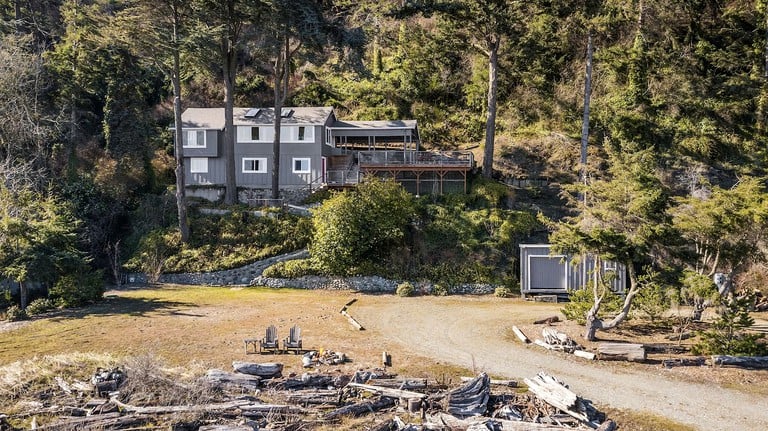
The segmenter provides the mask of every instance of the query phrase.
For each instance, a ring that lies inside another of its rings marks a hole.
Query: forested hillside
[[[678,220],[676,237],[685,238],[679,248],[720,238],[740,229],[736,243],[757,245],[762,235],[746,228],[763,225],[763,211],[723,222],[716,211],[691,198],[717,196],[720,203],[749,202],[764,206],[764,182],[750,179],[735,197],[727,194],[738,181],[765,175],[768,104],[768,8],[764,0],[565,0],[561,1],[397,0],[254,1],[236,0],[1,0],[0,5],[0,195],[3,219],[0,223],[0,256],[6,277],[25,281],[30,273],[51,283],[85,265],[109,271],[119,265],[147,231],[175,222],[174,98],[182,107],[268,106],[333,106],[341,118],[359,120],[412,118],[419,121],[423,146],[429,149],[473,149],[485,176],[498,179],[541,178],[566,186],[579,183],[588,43],[593,46],[586,180],[602,187],[603,196],[595,195],[595,218],[609,220],[613,230],[629,230]],[[675,253],[659,249],[661,230],[624,242],[642,248],[644,258],[628,257],[639,265]],[[746,262],[733,256],[746,250],[735,246],[704,270],[692,263],[691,270],[735,271]],[[664,215],[669,219],[618,217],[609,213],[640,200],[649,204],[634,213]],[[649,190],[663,190],[664,202],[646,197]],[[610,184],[626,193],[622,199],[610,193]],[[646,178],[641,188],[628,183]],[[493,147],[492,161],[482,153]]]

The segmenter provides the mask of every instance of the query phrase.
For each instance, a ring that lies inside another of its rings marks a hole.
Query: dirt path
[[[455,302],[437,301],[433,298],[410,298],[390,304],[372,303],[363,299],[355,305],[353,313],[364,326],[416,353],[442,361],[503,377],[516,378],[531,377],[540,371],[546,371],[564,381],[577,394],[593,401],[597,407],[609,405],[615,408],[651,412],[703,430],[764,430],[768,421],[768,402],[763,396],[746,394],[735,390],[715,386],[711,383],[689,383],[673,379],[657,366],[638,371],[620,363],[589,363],[560,353],[543,351],[533,346],[524,346],[509,339],[504,335],[515,321],[514,310],[504,316],[487,312],[486,308],[468,303],[463,306]]]

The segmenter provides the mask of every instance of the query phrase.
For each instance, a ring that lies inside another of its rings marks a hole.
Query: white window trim
[[[183,148],[207,148],[207,136],[205,129],[186,129],[185,132],[187,137],[186,142],[183,146]],[[197,134],[202,132],[203,136],[203,144],[198,146],[197,141]],[[194,132],[195,134],[195,139],[191,139],[190,135]]]
[[[291,162],[292,171],[293,173],[298,174],[304,174],[311,173],[311,158],[292,158],[292,164]],[[307,165],[307,169],[305,170],[296,170],[296,162],[301,160],[302,161],[306,161]]]
[[[265,158],[243,157],[242,160],[242,173],[267,173],[267,159]],[[259,164],[260,169],[256,170],[252,170],[246,169],[246,161],[258,161],[258,166]]]
[[[190,173],[208,173],[208,158],[189,158],[190,166]],[[204,165],[204,169],[203,166],[201,166]]]

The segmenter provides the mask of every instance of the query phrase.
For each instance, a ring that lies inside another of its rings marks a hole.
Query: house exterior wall
[[[575,260],[573,256],[550,254],[552,247],[548,244],[520,244],[520,270],[521,290],[522,294],[559,294],[566,293],[586,287],[595,273],[596,260],[591,256],[586,256],[581,259]],[[611,282],[613,292],[622,293],[626,290],[626,268],[620,263],[604,261],[603,266],[600,270],[604,275],[611,271],[615,272],[616,276]]]
[[[190,129],[184,129],[182,138],[184,155],[186,157],[218,157],[220,154],[219,145],[220,139],[223,132],[216,130],[202,130],[205,134],[205,147],[201,148],[193,147],[189,146],[189,133]]]

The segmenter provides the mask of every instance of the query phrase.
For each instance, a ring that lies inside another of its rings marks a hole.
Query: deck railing
[[[358,153],[358,160],[361,167],[397,166],[450,167],[461,167],[472,168],[474,162],[472,153],[459,151],[443,152],[417,151],[362,151]]]

